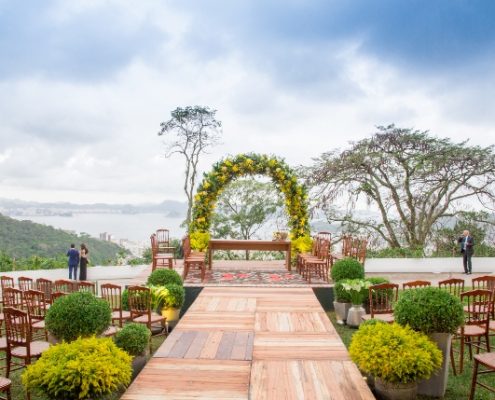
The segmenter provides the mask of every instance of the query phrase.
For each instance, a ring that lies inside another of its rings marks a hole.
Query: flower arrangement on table
[[[341,281],[342,289],[349,294],[351,298],[351,303],[354,305],[362,305],[368,293],[367,289],[371,286],[371,282],[364,279],[348,279]]]

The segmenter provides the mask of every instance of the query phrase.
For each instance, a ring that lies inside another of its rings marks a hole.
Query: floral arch
[[[261,175],[270,176],[277,188],[285,195],[285,207],[288,214],[292,240],[309,236],[309,229],[307,205],[307,193],[305,187],[298,182],[294,173],[284,161],[276,157],[260,154],[240,154],[233,157],[228,157],[215,164],[210,172],[204,174],[204,178],[195,195],[190,230],[191,234],[199,232],[207,234],[211,223],[211,215],[214,209],[216,201],[225,186],[238,177],[249,175]]]

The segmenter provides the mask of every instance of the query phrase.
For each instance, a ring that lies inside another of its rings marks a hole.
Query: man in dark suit
[[[69,275],[69,279],[73,279],[76,280],[77,278],[77,270],[79,263],[80,258],[79,251],[75,248],[75,244],[71,244],[71,246],[67,253],[68,259]]]
[[[457,240],[460,245],[460,249],[463,256],[463,260],[464,272],[466,274],[472,274],[472,257],[474,250],[473,248],[474,244],[474,239],[470,234],[468,230],[464,230],[462,236]]]

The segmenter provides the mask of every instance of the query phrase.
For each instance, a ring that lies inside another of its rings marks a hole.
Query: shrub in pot
[[[164,286],[171,283],[183,286],[182,278],[175,270],[167,269],[157,269],[150,274],[147,280],[147,285],[154,286]]]
[[[157,311],[167,318],[167,322],[173,326],[178,320],[180,311],[180,309],[184,303],[185,299],[185,290],[183,286],[174,284],[168,284],[164,286],[152,286],[153,304]]]
[[[45,321],[47,330],[56,338],[60,340],[71,341],[76,339],[80,336],[85,337],[102,334],[110,325],[111,321],[111,310],[109,305],[105,300],[97,298],[91,293],[87,292],[76,292],[60,297],[47,311]]]
[[[22,376],[23,385],[29,390],[41,392],[51,399],[67,400],[76,399],[91,399],[100,398],[121,389],[130,383],[131,375],[131,356],[116,346],[111,339],[90,337],[92,338],[80,338],[70,343],[65,342],[52,346],[42,354],[39,360],[28,366]]]
[[[353,258],[345,258],[335,262],[331,270],[331,277],[334,282],[337,282],[344,279],[364,279],[364,269],[363,265]]]
[[[121,330],[117,332],[114,339],[117,346],[128,353],[129,355],[133,356],[132,365],[133,372],[132,377],[133,380],[146,364],[146,357],[149,343],[151,336],[150,330],[144,324],[130,323],[124,326]]]
[[[413,329],[428,334],[442,351],[443,355],[443,362],[441,370],[436,374],[426,381],[419,382],[419,393],[431,396],[439,397],[443,397],[445,393],[448,379],[449,356],[451,343],[451,337],[464,322],[464,314],[463,307],[460,300],[456,297],[445,291],[438,288],[428,287],[405,291],[396,304],[394,310],[395,321],[402,325],[408,325]]]
[[[414,399],[416,395],[416,384],[418,380],[429,377],[442,363],[442,354],[435,344],[431,342],[427,336],[408,327],[404,327],[396,323],[391,324],[379,323],[368,323],[361,325],[358,331],[353,335],[349,349],[350,354],[352,359],[363,372],[370,374],[375,378],[375,389],[385,398],[395,398],[397,392],[402,392],[406,398]]]
[[[342,284],[339,282],[345,279],[360,279],[364,278],[364,268],[357,260],[350,258],[344,258],[346,259],[339,260],[332,266],[331,273],[331,277],[334,282],[333,292],[334,294],[334,308],[336,312],[337,323],[343,324],[347,317],[351,304],[350,294],[344,290]]]

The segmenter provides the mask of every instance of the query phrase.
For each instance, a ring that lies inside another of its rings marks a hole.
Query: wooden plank
[[[202,331],[196,331],[196,335],[194,340],[189,348],[187,352],[184,356],[184,358],[193,359],[199,359],[202,351],[207,342],[209,338],[209,336],[208,332]]]
[[[191,332],[187,331],[185,332],[181,332],[180,338],[169,352],[167,357],[172,358],[183,358],[186,353],[191,345],[196,336],[197,332]]]
[[[221,340],[216,354],[215,359],[220,360],[226,360],[231,358],[231,354],[233,349],[235,338],[236,333],[234,332],[224,332]]]
[[[253,335],[249,336],[249,332],[237,332],[235,336],[234,344],[232,349],[231,356],[231,360],[252,360],[252,351],[248,355],[247,353],[248,345],[248,341],[251,337],[252,342]],[[251,348],[252,349],[252,345]]]

